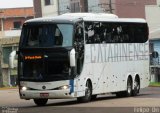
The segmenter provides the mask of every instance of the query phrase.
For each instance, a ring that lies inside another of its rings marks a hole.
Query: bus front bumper
[[[45,91],[38,90],[34,91],[36,90],[24,90],[26,91],[20,90],[20,98],[23,99],[37,99],[41,98],[52,99],[63,99],[74,98],[74,96],[75,98],[74,93],[70,93],[70,91],[68,90],[43,90]]]

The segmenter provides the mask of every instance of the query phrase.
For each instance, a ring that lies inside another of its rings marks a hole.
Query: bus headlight
[[[26,91],[27,89],[28,88],[24,86],[20,88],[22,89],[20,90]]]
[[[58,88],[61,90],[63,90],[70,89],[70,85],[65,85]]]

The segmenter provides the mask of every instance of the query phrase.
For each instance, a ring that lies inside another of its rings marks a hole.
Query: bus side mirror
[[[75,67],[76,65],[76,56],[75,58],[76,54],[75,56],[76,52],[75,54],[75,49],[72,49],[70,52],[70,65],[71,67]]]
[[[10,54],[9,59],[9,67],[13,69],[15,66],[16,68],[16,61],[15,57],[17,52],[16,51],[12,51]]]

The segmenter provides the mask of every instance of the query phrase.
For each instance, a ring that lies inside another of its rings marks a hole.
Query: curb
[[[152,85],[154,86],[150,85],[147,87],[160,87],[160,86],[156,86]]]
[[[14,89],[18,89],[18,87],[3,87],[1,88],[0,89],[1,90],[5,90]]]

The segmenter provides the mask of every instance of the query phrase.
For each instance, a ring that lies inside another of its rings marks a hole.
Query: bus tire
[[[138,92],[139,94],[140,86],[140,82],[138,77],[137,76],[134,82],[134,88],[132,92],[132,96],[137,96]]]
[[[34,99],[34,103],[38,106],[45,106],[48,100],[49,99]]]
[[[117,97],[130,97],[132,94],[132,80],[130,76],[127,81],[127,87],[126,91],[122,91],[118,92],[115,93]]]
[[[86,83],[85,96],[83,97],[78,97],[77,100],[78,102],[82,102],[83,103],[91,101],[92,93],[92,87],[90,82],[88,80]]]
[[[130,76],[127,81],[127,90],[125,91],[125,95],[126,97],[130,97],[132,94],[132,80]]]

